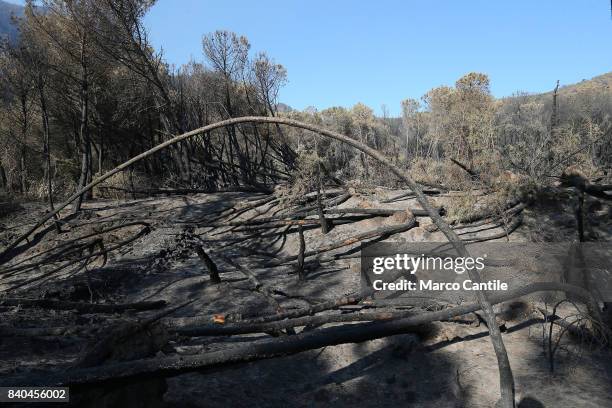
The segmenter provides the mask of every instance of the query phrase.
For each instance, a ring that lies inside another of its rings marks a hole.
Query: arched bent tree
[[[10,243],[0,255],[0,259],[10,258],[10,253],[15,247],[74,201],[100,183],[117,173],[122,171],[143,159],[152,155],[161,150],[194,136],[220,128],[243,123],[267,123],[290,126],[311,131],[321,136],[331,138],[347,144],[357,149],[383,164],[395,175],[409,186],[416,196],[417,200],[428,213],[434,223],[454,247],[460,256],[469,258],[470,254],[460,238],[442,218],[436,208],[431,205],[419,185],[378,151],[362,143],[344,135],[309,124],[286,118],[250,116],[230,119],[211,124],[174,137],[138,155],[118,166],[91,182],[75,193],[53,211],[47,214],[25,233]],[[476,298],[483,311],[498,363],[500,379],[501,404],[502,408],[514,408],[514,381],[508,357],[495,316],[492,306],[484,292],[476,291]],[[470,279],[475,282],[481,282],[481,277],[477,270],[473,269],[468,271]]]

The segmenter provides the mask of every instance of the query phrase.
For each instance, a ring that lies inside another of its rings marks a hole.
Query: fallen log
[[[234,323],[222,325],[211,324],[194,327],[173,328],[172,330],[181,335],[190,337],[215,335],[228,335],[257,333],[313,325],[320,325],[332,323],[364,321],[374,321],[400,319],[407,319],[407,323],[418,325],[429,322],[448,319],[480,310],[480,306],[476,303],[470,303],[448,309],[432,312],[417,314],[412,310],[403,311],[369,312],[307,316],[297,318],[260,323]],[[510,300],[536,292],[547,291],[559,291],[575,295],[587,303],[593,308],[597,309],[597,305],[592,298],[589,292],[577,286],[560,283],[548,282],[550,283],[536,283],[491,296],[491,303],[495,304]]]
[[[428,210],[418,209],[387,209],[365,208],[335,208],[325,210],[325,213],[330,214],[366,214],[373,215],[390,216],[394,214],[399,212],[408,211],[415,216],[424,217],[429,216]],[[439,207],[437,212],[441,215],[445,215],[445,208]]]
[[[411,218],[407,223],[390,226],[384,226],[380,228],[355,235],[337,242],[325,245],[318,248],[304,253],[304,257],[308,257],[316,255],[343,247],[355,244],[364,240],[381,236],[387,236],[406,231],[417,225],[415,218]],[[293,255],[273,261],[267,263],[267,266],[276,266],[297,260],[297,255]]]
[[[297,215],[291,218],[287,217],[285,218],[277,217],[257,218],[241,221],[215,222],[198,224],[202,227],[223,227],[262,226],[262,228],[275,228],[290,225],[320,225],[321,221],[316,219],[307,219],[302,217],[315,216],[319,216],[318,212],[301,214],[300,220]],[[326,214],[355,214],[381,216],[391,216],[399,212],[403,212],[407,211],[411,213],[415,216],[423,217],[428,216],[428,211],[420,209],[373,209],[351,208],[333,208],[322,210]],[[340,225],[344,220],[340,218],[330,218],[329,221],[336,225]],[[444,215],[444,209],[439,207],[439,214]],[[354,222],[361,219],[355,218]],[[347,221],[351,222],[353,220],[349,219]]]
[[[493,222],[499,221],[499,219],[519,214],[526,208],[526,203],[521,203],[505,211],[501,217],[489,218],[478,221],[472,223],[466,224],[452,225],[454,230],[464,229],[477,227],[489,224]]]
[[[246,277],[253,287],[253,291],[254,290],[262,295],[268,302],[274,310],[278,311],[281,309],[280,305],[269,288],[263,285],[252,272],[248,268],[244,267],[238,263],[228,257],[218,254],[217,256],[240,272]]]
[[[588,184],[585,189],[586,193],[595,197],[608,200],[612,200],[612,185],[604,185]]]
[[[473,170],[462,163],[453,158],[450,158],[450,161],[459,167],[463,170],[469,175],[472,180],[477,180],[481,177],[480,176],[479,172]]]
[[[324,200],[324,206],[329,207],[336,206],[348,200],[353,194],[346,192],[330,199]],[[310,205],[312,206],[307,206],[295,211],[287,216],[292,217],[302,217],[318,209],[318,206],[314,205]]]
[[[293,226],[320,225],[320,220],[316,219],[292,219],[274,218],[270,217],[265,219],[256,219],[241,221],[233,221],[225,223],[221,222],[217,223],[203,224],[202,227],[211,227],[215,228],[226,227],[245,227],[242,229],[236,229],[232,231],[241,231],[257,229],[270,229],[288,226]],[[336,219],[338,224],[353,222],[357,220],[347,219],[349,220]]]
[[[380,201],[380,203],[389,203],[408,198],[415,198],[416,196],[414,192],[410,191],[409,192],[403,193],[394,197]],[[424,189],[421,191],[425,194],[432,195],[437,195],[441,193],[440,190],[434,190]]]
[[[501,225],[504,231],[496,234],[484,237],[478,238],[468,238],[463,241],[471,243],[483,242],[502,238],[506,238],[519,227],[522,223],[522,216],[519,215],[514,217],[508,225]]]
[[[167,303],[163,300],[122,304],[93,304],[81,302],[74,302],[49,299],[30,299],[6,298],[0,300],[0,306],[7,306],[29,308],[34,308],[54,310],[75,310],[81,313],[121,313],[130,310],[142,311],[159,309],[165,307]]]
[[[270,194],[274,191],[270,189],[262,186],[258,187],[248,186],[238,186],[216,189],[188,189],[184,188],[172,189],[156,189],[134,190],[113,186],[99,185],[99,189],[120,191],[126,194],[157,195],[179,195],[196,194],[234,192],[246,192]]]
[[[474,214],[455,221],[455,224],[450,228],[453,230],[465,229],[485,225],[496,221],[504,217],[509,217],[521,213],[526,208],[526,204],[512,200],[504,206],[505,210],[502,214],[498,214],[494,210],[488,209],[484,209]],[[431,224],[425,227],[430,232],[434,232],[438,230],[438,228],[435,224]]]
[[[50,327],[20,328],[3,326],[0,326],[0,337],[4,338],[15,337],[51,337],[64,336],[77,335],[81,333],[85,333],[91,331],[91,326],[82,326]]]
[[[323,347],[347,343],[356,343],[394,335],[413,332],[417,326],[436,321],[444,320],[480,310],[480,305],[473,303],[438,311],[419,314],[402,319],[371,322],[336,326],[303,332],[296,335],[259,340],[225,349],[192,356],[173,356],[158,358],[153,358],[106,364],[98,367],[69,369],[65,371],[59,371],[5,376],[0,379],[0,387],[26,385],[33,386],[67,386],[157,376],[165,377],[177,375],[186,372],[215,367],[225,367],[235,364],[293,354]],[[590,296],[584,289],[561,283],[536,283],[502,294],[491,297],[491,301],[497,303],[540,291],[555,291],[570,292],[574,294]]]

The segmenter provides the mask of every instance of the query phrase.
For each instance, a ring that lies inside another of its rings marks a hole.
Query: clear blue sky
[[[535,92],[550,90],[558,78],[562,84],[574,83],[612,70],[612,24],[609,0],[521,0],[509,1],[487,0],[413,0],[409,1],[373,0],[277,0],[232,0],[159,0],[145,19],[153,44],[163,48],[166,60],[177,65],[187,62],[191,57],[202,60],[201,35],[219,29],[231,30],[248,37],[254,51],[264,50],[287,68],[289,82],[280,95],[280,100],[299,110],[311,105],[320,109],[334,105],[350,106],[360,101],[380,112],[380,106],[385,103],[393,114],[399,114],[401,100],[409,97],[418,98],[434,86],[453,84],[458,77],[470,71],[485,72],[491,77],[493,94],[498,97],[510,95],[517,90]]]

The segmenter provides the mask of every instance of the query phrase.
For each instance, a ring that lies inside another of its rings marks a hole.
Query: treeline
[[[149,42],[142,18],[154,2],[146,0],[45,0],[41,4],[27,3],[24,17],[18,21],[19,41],[14,46],[4,42],[0,62],[3,102],[0,108],[0,187],[6,191],[47,198],[72,192],[99,174],[177,134],[227,118],[249,115],[276,115],[278,90],[286,82],[286,70],[264,53],[252,54],[248,40],[231,32],[218,31],[202,37],[203,62],[193,61],[179,68],[169,66]],[[295,155],[281,131],[275,127],[234,126],[184,142],[143,162],[127,178],[151,185],[214,190],[229,186],[265,184],[283,179],[295,161]]]
[[[420,101],[409,99],[402,102],[402,131],[405,138],[405,155],[417,171],[424,167],[440,179],[452,173],[445,167],[446,171],[440,171],[440,161],[452,166],[462,174],[496,176],[508,170],[540,185],[546,185],[556,180],[568,166],[574,166],[591,178],[610,178],[612,166],[612,75],[608,74],[597,79],[562,88],[557,85],[551,93],[536,95],[518,93],[511,97],[496,100],[491,96],[489,79],[485,74],[470,73],[457,80],[455,87],[441,87],[430,90]],[[432,168],[430,160],[438,164],[437,168]],[[448,159],[455,160],[452,165]]]
[[[409,168],[415,178],[424,182],[446,185],[453,188],[474,188],[474,181],[483,182],[490,188],[511,176],[513,182],[520,181],[536,187],[556,183],[564,170],[572,165],[591,179],[611,180],[612,167],[612,74],[563,88],[556,87],[550,93],[535,95],[520,93],[508,98],[496,99],[491,95],[489,77],[481,73],[468,73],[457,80],[453,87],[445,86],[432,89],[419,100],[409,99],[402,101],[402,118],[377,117],[371,109],[360,103],[351,108],[335,107],[323,110],[292,111],[286,114],[296,119],[326,127],[354,138],[382,151],[391,161]],[[341,178],[374,184],[392,185],[393,181],[384,170],[353,149],[334,141],[322,140],[299,131],[288,130],[292,145],[299,153],[307,152],[305,165],[321,164]],[[303,168],[304,178],[312,177],[312,171]]]
[[[3,43],[0,55],[0,189],[10,193],[50,200],[73,192],[98,175],[177,134],[231,117],[283,115],[338,131],[383,152],[393,162],[410,168],[416,180],[459,187],[476,179],[494,179],[509,170],[538,183],[551,183],[568,165],[576,165],[591,178],[609,178],[612,161],[612,79],[609,74],[600,81],[590,81],[541,95],[518,94],[498,101],[491,96],[489,79],[485,74],[470,73],[457,80],[455,86],[434,88],[419,100],[403,100],[401,118],[377,117],[371,108],[359,103],[351,108],[291,110],[278,102],[278,93],[287,80],[286,70],[264,53],[252,53],[248,39],[231,32],[219,31],[202,36],[202,59],[179,67],[170,66],[150,43],[142,19],[155,2],[148,0],[46,0],[37,3],[27,2],[24,17],[15,22],[21,35],[15,44]],[[109,184],[120,189],[141,190],[160,188],[211,190],[242,187],[266,189],[282,181],[308,192],[320,185],[320,176],[376,184],[394,184],[385,171],[362,154],[338,142],[317,138],[308,132],[271,125],[232,126],[192,138],[143,161],[126,174],[114,178]]]

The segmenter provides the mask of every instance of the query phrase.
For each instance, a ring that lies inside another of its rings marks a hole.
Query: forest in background
[[[441,184],[460,190],[477,180],[492,189],[511,181],[533,189],[554,183],[568,166],[573,165],[590,179],[608,181],[612,163],[612,90],[612,73],[573,86],[557,87],[548,94],[533,95],[522,93],[498,100],[491,96],[489,78],[484,73],[467,73],[453,85],[434,88],[419,100],[403,100],[401,118],[375,115],[373,109],[360,103],[350,108],[294,110],[279,102],[279,93],[288,78],[285,68],[264,52],[253,52],[248,39],[233,32],[219,31],[202,35],[202,58],[179,67],[169,65],[150,42],[142,19],[155,2],[140,0],[65,1],[45,0],[38,6],[28,1],[22,17],[13,19],[19,31],[18,40],[3,43],[0,58],[2,104],[0,108],[0,188],[13,197],[47,200],[61,199],[122,162],[178,134],[225,119],[243,116],[282,116],[317,125],[346,135],[380,151],[394,163],[410,169],[417,180],[430,184]],[[315,173],[323,169],[327,177],[348,180],[358,186],[395,184],[367,155],[335,141],[321,140],[303,130],[282,128],[277,125],[242,124],[213,131],[185,141],[139,163],[128,172],[114,177],[82,199],[119,193],[168,189],[215,191],[244,188],[268,191],[275,185],[287,183],[294,194],[311,189]]]

